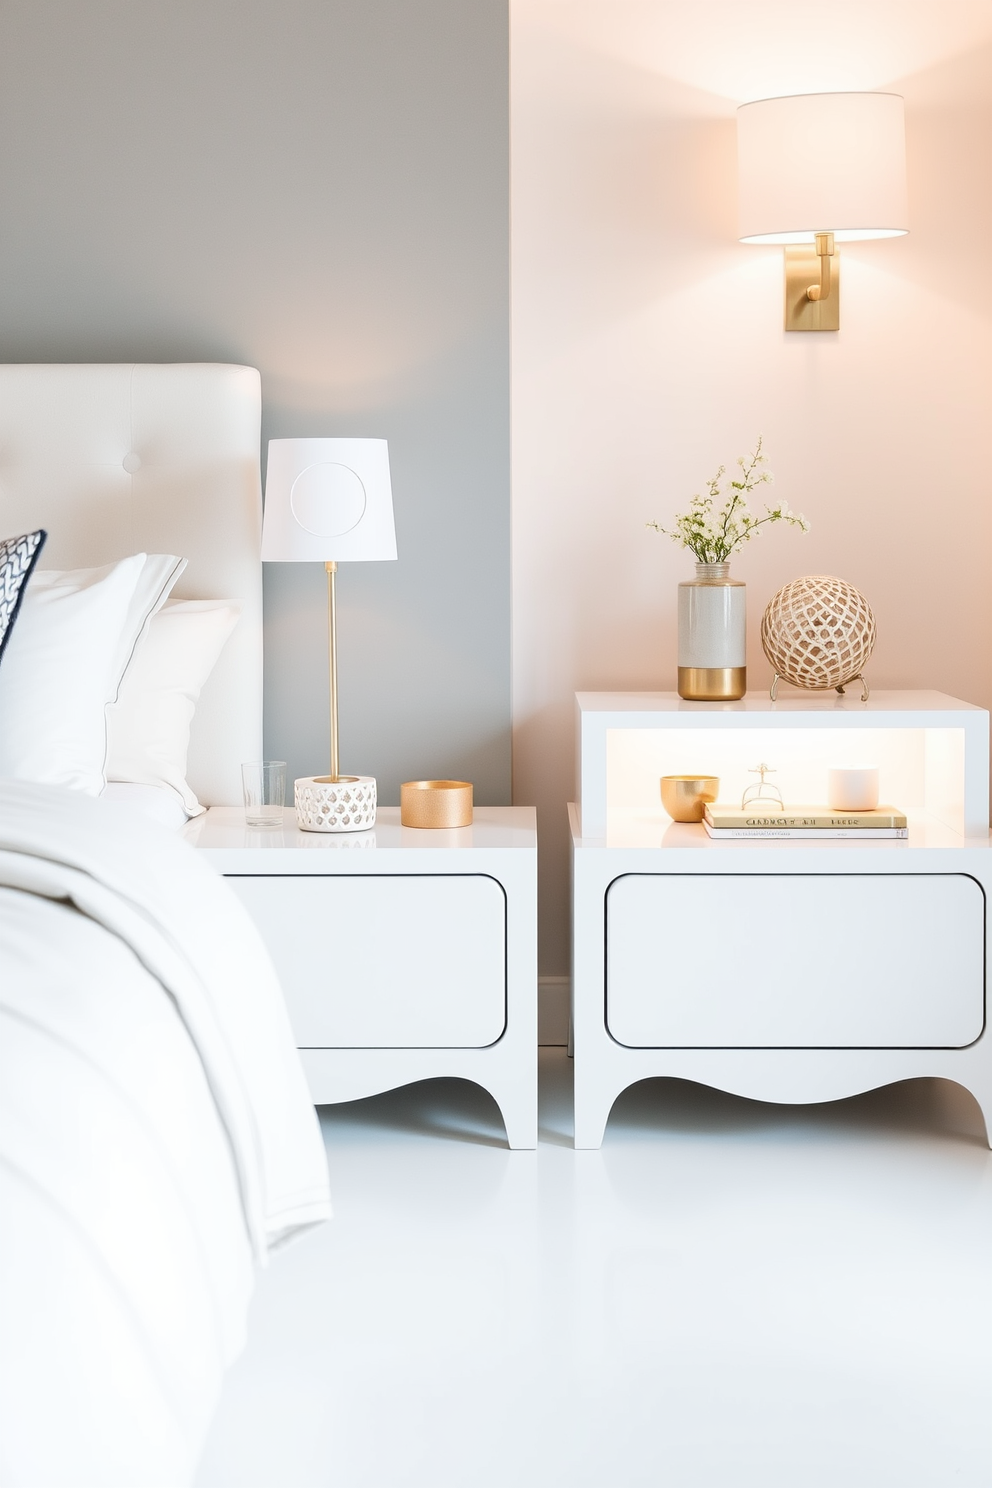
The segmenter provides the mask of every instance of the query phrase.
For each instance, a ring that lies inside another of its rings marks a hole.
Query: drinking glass
[[[242,774],[246,824],[255,827],[278,827],[282,825],[286,780],[286,761],[263,761],[242,764]]]

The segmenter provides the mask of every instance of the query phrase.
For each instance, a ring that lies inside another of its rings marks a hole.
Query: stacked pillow
[[[164,787],[178,794],[188,817],[204,811],[185,777],[191,723],[199,695],[240,615],[240,607],[223,601],[170,601],[151,617],[148,630],[123,678],[117,701],[107,709],[107,780]]]
[[[41,531],[0,543],[0,776],[60,785],[99,795],[109,780],[160,786],[178,795],[188,816],[203,810],[185,780],[189,727],[200,690],[240,614],[236,606],[212,600],[165,603],[187,560],[170,555],[137,554],[104,567],[66,571],[42,571],[34,566],[45,535]]]

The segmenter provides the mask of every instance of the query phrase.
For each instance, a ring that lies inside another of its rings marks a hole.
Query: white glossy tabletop
[[[716,716],[736,715],[742,718],[764,714],[766,722],[783,715],[800,714],[859,717],[866,715],[894,713],[917,714],[985,711],[975,705],[937,691],[904,689],[872,691],[867,703],[861,701],[860,684],[853,682],[845,696],[832,691],[804,692],[783,688],[777,700],[772,702],[766,689],[751,691],[738,701],[722,703],[686,701],[674,692],[576,692],[576,701],[580,714],[684,714],[699,719]]]
[[[405,850],[536,849],[536,813],[533,807],[477,807],[472,825],[454,829],[416,829],[401,826],[399,807],[379,807],[375,827],[367,831],[337,834],[299,831],[294,808],[284,808],[281,827],[257,828],[247,826],[242,807],[215,807],[188,823],[182,834],[197,849],[220,851],[244,849],[260,852],[362,852],[377,849]]]

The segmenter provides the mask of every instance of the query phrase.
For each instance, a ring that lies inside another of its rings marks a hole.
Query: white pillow
[[[49,583],[36,573],[30,580],[0,668],[0,776],[72,787],[94,795],[103,790],[106,747],[105,705],[115,695],[119,679],[116,664],[120,637],[144,561],[143,553],[105,569],[58,576]]]
[[[108,735],[107,780],[168,787],[177,792],[189,817],[204,811],[185,779],[190,726],[200,692],[238,620],[241,607],[225,601],[171,601],[152,617],[121,683],[118,701],[107,709]]]
[[[117,685],[114,695],[115,701],[118,694],[120,682],[133,657],[136,647],[146,633],[149,620],[165,603],[176,582],[187,566],[188,560],[174,555],[147,554],[128,611],[120,637],[115,657],[115,666]]]
[[[138,553],[115,564],[94,568],[62,571],[37,570],[30,576],[0,670],[0,776],[63,785],[96,795],[104,788],[107,745],[106,706],[116,697],[124,670],[153,611],[161,605],[186,562],[174,556]]]
[[[150,618],[166,601],[172,588],[187,565],[187,560],[173,555],[139,553],[133,557],[143,561],[115,648],[113,667],[115,697],[121,679]],[[28,588],[37,592],[44,588],[78,588],[97,581],[120,565],[109,564],[99,568],[67,570],[36,569]]]

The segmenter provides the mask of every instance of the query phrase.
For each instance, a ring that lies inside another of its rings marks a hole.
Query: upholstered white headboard
[[[58,568],[101,565],[139,551],[176,553],[190,560],[174,592],[175,597],[233,599],[242,605],[241,618],[200,698],[191,737],[189,780],[203,804],[241,804],[240,762],[261,758],[262,674],[260,427],[260,379],[257,371],[240,365],[184,364],[0,365],[0,536],[43,526],[49,533],[40,566]]]

